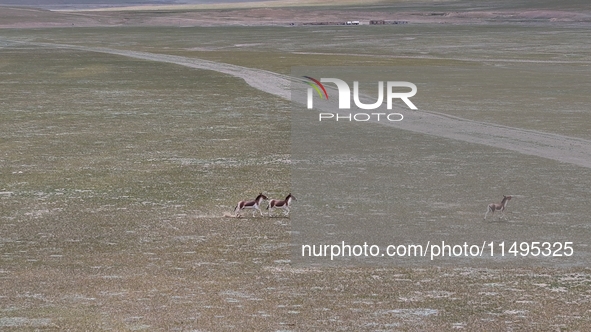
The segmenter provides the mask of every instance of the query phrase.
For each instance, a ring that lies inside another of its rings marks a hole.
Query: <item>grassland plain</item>
[[[271,196],[281,196],[290,190],[290,102],[254,89],[229,75],[113,55],[9,43],[4,40],[58,43],[116,48],[196,57],[284,73],[296,65],[323,65],[332,61],[347,65],[407,65],[424,71],[426,67],[523,66],[522,61],[539,61],[541,67],[556,66],[558,76],[563,68],[581,83],[573,95],[555,94],[553,98],[576,98],[561,118],[549,112],[542,118],[526,105],[516,118],[510,109],[495,109],[493,115],[478,111],[478,100],[487,96],[466,94],[474,110],[447,107],[439,111],[463,117],[589,139],[588,104],[583,94],[586,82],[581,78],[589,64],[589,43],[582,28],[558,26],[533,34],[540,27],[422,27],[403,30],[359,30],[249,27],[199,28],[106,28],[23,30],[2,30],[0,65],[2,92],[0,99],[0,253],[0,328],[14,330],[453,330],[587,330],[590,325],[591,272],[585,267],[440,268],[350,267],[332,268],[290,266],[290,222],[287,218],[222,218],[236,201],[264,191]],[[422,180],[404,192],[405,196],[422,193],[439,199],[432,204],[419,200],[402,202],[410,217],[437,231],[443,224],[464,228],[478,222],[491,193],[528,189],[521,202],[516,201],[508,222],[481,224],[484,228],[526,234],[539,223],[560,232],[562,222],[586,233],[588,226],[589,173],[587,169],[488,147],[408,133],[398,137],[406,143],[396,151],[406,159],[400,166]],[[562,198],[541,210],[535,208],[558,194]],[[427,189],[428,184],[447,191],[447,198]],[[438,105],[427,97],[420,102]],[[385,52],[383,45],[395,45]]]

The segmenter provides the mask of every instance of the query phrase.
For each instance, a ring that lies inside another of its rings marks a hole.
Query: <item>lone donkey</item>
[[[507,196],[503,195],[503,199],[502,199],[501,203],[493,203],[489,204],[486,212],[484,218],[485,221],[487,216],[487,215],[490,211],[492,216],[494,216],[494,212],[499,209],[502,216],[502,217],[506,217],[505,216],[504,212],[507,207],[508,203],[512,198],[511,194]]]

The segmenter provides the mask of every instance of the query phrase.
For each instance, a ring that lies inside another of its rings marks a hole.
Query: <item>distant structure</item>
[[[337,25],[346,25],[346,22],[304,22],[306,23],[302,23],[302,25]]]
[[[316,22],[309,22],[301,23],[301,25],[345,25],[349,26],[354,25],[362,25],[360,21],[356,20],[354,21],[336,22],[332,21]],[[364,21],[364,25],[368,24],[369,22],[369,25],[380,25],[403,24],[408,24],[408,21],[396,21],[376,20],[372,20],[368,21]],[[296,25],[295,23],[291,23],[290,25]]]
[[[371,25],[379,25],[396,24],[408,24],[408,21],[394,21],[376,20],[370,20],[369,23]]]

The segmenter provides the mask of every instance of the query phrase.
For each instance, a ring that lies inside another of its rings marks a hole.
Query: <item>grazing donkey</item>
[[[253,200],[249,201],[239,201],[234,211],[234,213],[237,217],[240,216],[240,212],[244,209],[253,209],[253,216],[254,218],[255,214],[257,210],[263,217],[263,214],[260,208],[260,205],[263,200],[267,200],[268,198],[264,195],[262,193],[258,193],[260,194]]]
[[[504,211],[506,208],[508,204],[509,200],[511,200],[513,196],[509,195],[507,196],[503,195],[503,199],[500,204],[499,202],[498,204],[494,203],[489,204],[486,212],[484,218],[485,221],[487,216],[487,215],[490,211],[494,217],[494,213],[496,210],[500,210],[500,212],[503,218],[505,216]]]
[[[272,199],[270,200],[268,205],[267,208],[269,211],[269,216],[271,216],[272,209],[276,208],[280,208],[284,209],[284,215],[288,215],[290,210],[289,209],[290,204],[291,206],[291,201],[297,201],[297,199],[290,193],[284,200],[280,200]]]

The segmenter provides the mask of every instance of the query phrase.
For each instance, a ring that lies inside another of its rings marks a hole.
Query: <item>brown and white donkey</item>
[[[487,215],[490,211],[494,217],[494,212],[499,209],[502,216],[503,217],[505,216],[504,212],[508,204],[509,200],[511,200],[513,196],[509,195],[507,196],[503,195],[503,199],[500,204],[498,203],[493,203],[489,204],[486,212],[484,218],[485,221],[487,216]]]
[[[292,200],[297,202],[297,200],[291,193],[283,200],[270,199],[268,207],[267,208],[269,211],[269,216],[271,216],[271,213],[272,209],[276,208],[280,208],[284,209],[284,215],[288,215],[289,213],[289,207],[291,204]]]
[[[257,210],[259,212],[262,217],[264,215],[263,214],[260,208],[261,202],[268,199],[267,196],[266,196],[261,193],[259,193],[259,194],[254,200],[246,201],[246,200],[238,202],[234,212],[235,216],[240,216],[240,212],[245,209],[253,209],[253,217],[254,217]]]

